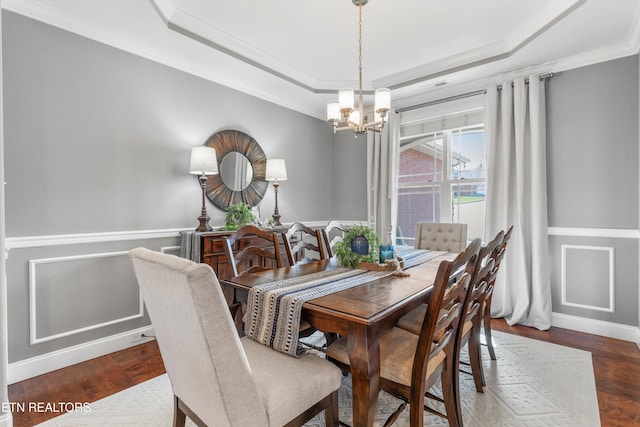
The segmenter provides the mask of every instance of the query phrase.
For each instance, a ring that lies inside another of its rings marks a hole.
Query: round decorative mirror
[[[220,162],[219,173],[224,184],[229,188],[235,191],[241,191],[247,188],[251,182],[253,177],[253,168],[247,157],[237,152],[231,152],[224,157]]]
[[[266,162],[266,156],[260,146],[254,138],[240,131],[234,130],[225,130],[213,134],[204,145],[215,148],[219,164],[219,174],[209,176],[206,183],[205,192],[211,202],[223,210],[227,210],[228,206],[241,202],[245,203],[251,207],[256,206],[262,199],[266,192],[268,184],[265,180]]]

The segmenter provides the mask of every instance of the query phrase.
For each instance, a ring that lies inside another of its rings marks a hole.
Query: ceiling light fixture
[[[353,130],[355,137],[364,134],[368,131],[380,132],[388,119],[387,114],[390,109],[391,99],[391,91],[387,88],[381,88],[375,91],[375,120],[372,122],[367,122],[367,118],[364,114],[362,79],[362,7],[368,3],[368,0],[352,0],[353,4],[358,7],[358,42],[359,64],[359,101],[357,110],[354,107],[354,90],[350,88],[344,88],[339,90],[338,95],[338,101],[329,101],[327,104],[327,119],[333,126],[334,133],[339,130]]]

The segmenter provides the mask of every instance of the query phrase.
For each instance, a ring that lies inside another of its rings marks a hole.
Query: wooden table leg
[[[380,352],[378,339],[364,325],[351,325],[348,332],[347,349],[350,361],[350,370],[352,377],[353,407],[353,427],[373,427],[377,408],[379,386],[379,364]]]

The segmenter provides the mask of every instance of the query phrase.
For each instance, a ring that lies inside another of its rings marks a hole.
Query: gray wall
[[[176,252],[177,232],[146,237],[153,230],[193,229],[197,226],[201,200],[197,179],[188,173],[190,148],[204,143],[211,134],[224,129],[238,129],[254,137],[269,158],[285,158],[289,179],[280,186],[279,206],[283,221],[324,221],[333,218],[333,135],[327,123],[36,21],[8,12],[3,14],[4,93],[6,202],[6,224],[9,247],[8,275],[10,363],[149,324],[146,317],[121,322],[33,345],[29,345],[30,312],[35,312],[37,337],[46,337],[123,318],[136,311],[137,285],[131,274],[108,274],[127,264],[123,252],[136,245]],[[270,217],[275,203],[271,185],[261,205],[261,217]],[[207,201],[211,225],[222,225],[225,213]],[[106,233],[93,241],[91,235],[70,243],[55,238],[80,233]],[[96,278],[86,271],[96,270]]]
[[[334,176],[333,193],[334,217],[341,220],[368,221],[367,208],[367,196],[366,192],[367,182],[366,172],[367,168],[367,141],[364,135],[357,138],[349,131],[343,131],[335,134],[335,146],[333,156],[333,172]]]
[[[556,74],[549,82],[547,89],[547,120],[548,202],[553,305],[553,312],[633,326],[638,325],[638,243],[637,234],[639,214],[638,91],[638,56],[633,56]]]

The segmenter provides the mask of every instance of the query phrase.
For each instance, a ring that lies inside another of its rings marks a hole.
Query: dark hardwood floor
[[[153,341],[14,384],[9,386],[9,397],[11,404],[22,403],[28,409],[28,402],[92,402],[157,376],[165,372],[157,344]],[[543,331],[521,326],[508,326],[503,319],[494,319],[492,323],[494,330],[510,333],[590,351],[592,355],[602,427],[640,426],[640,349],[633,343],[557,328]],[[30,427],[60,414],[52,412],[27,411],[13,413],[13,423],[15,427]]]

